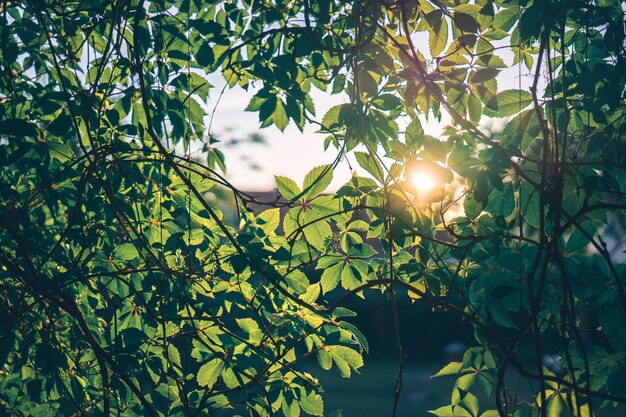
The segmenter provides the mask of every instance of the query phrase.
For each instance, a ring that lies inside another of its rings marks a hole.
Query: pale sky
[[[308,126],[301,133],[294,123],[290,123],[283,133],[273,126],[259,130],[258,113],[244,111],[254,93],[236,87],[232,90],[226,89],[217,107],[212,126],[212,132],[220,138],[243,138],[255,132],[260,133],[266,140],[268,144],[255,144],[247,143],[232,147],[215,145],[226,155],[227,179],[240,189],[255,191],[272,190],[275,186],[274,175],[288,176],[301,184],[306,173],[315,166],[332,163],[338,152],[333,148],[323,151],[323,142],[326,135],[316,133],[317,127]],[[313,89],[317,117],[321,120],[326,110],[334,105],[342,103],[342,97],[338,95],[333,96]],[[341,162],[337,168],[332,186],[336,189],[350,178],[350,171],[346,162]],[[222,81],[217,77],[211,80],[217,88],[213,89],[211,96],[217,98],[221,90]],[[256,171],[250,167],[252,163],[258,165],[261,169]],[[211,111],[215,105],[211,100],[209,104]]]

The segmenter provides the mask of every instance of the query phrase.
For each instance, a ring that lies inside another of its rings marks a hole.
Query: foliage
[[[336,368],[346,378],[359,369],[369,345],[342,304],[348,298],[383,291],[393,305],[399,295],[458,314],[475,327],[476,346],[437,374],[458,376],[449,404],[431,412],[438,416],[588,416],[626,401],[625,371],[626,268],[620,255],[626,192],[624,7],[617,0],[335,1],[156,1],[130,0],[40,1],[1,2],[0,232],[0,407],[16,415],[206,415],[231,407],[252,416],[339,415],[325,409],[318,380],[298,367],[303,357],[314,356],[322,369]],[[334,194],[324,195],[335,165],[314,168],[301,185],[283,176],[275,178],[282,197],[259,214],[247,208],[257,200],[231,186],[220,173],[226,164],[207,128],[207,99],[215,91],[206,76],[219,71],[230,86],[258,87],[247,109],[258,113],[261,127],[316,124],[342,157],[350,152],[368,175],[354,177]],[[208,196],[217,185],[230,188],[241,210],[242,227],[231,227]],[[346,94],[348,101],[316,117],[312,89]],[[439,185],[427,192],[415,190],[409,179],[414,169],[426,170]],[[450,120],[441,137],[425,135],[421,125],[425,117]],[[517,68],[519,88],[498,88],[499,72]],[[478,124],[487,117],[500,118],[503,131],[487,133]],[[400,372],[393,411],[402,385],[403,351],[395,318]],[[518,392],[508,376],[529,381],[530,395]],[[189,157],[193,142],[202,144],[206,162]],[[544,354],[559,353],[560,366],[546,369]],[[529,71],[531,84],[522,88],[522,72]]]

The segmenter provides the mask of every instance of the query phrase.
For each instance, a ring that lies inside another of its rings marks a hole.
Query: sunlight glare
[[[411,175],[412,182],[418,191],[425,192],[431,189],[435,186],[435,182],[433,181],[431,177],[424,173],[418,172]]]

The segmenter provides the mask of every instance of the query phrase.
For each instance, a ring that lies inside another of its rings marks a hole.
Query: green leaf
[[[287,177],[281,176],[274,176],[278,188],[280,192],[287,200],[294,201],[302,192],[297,184],[291,179]]]
[[[297,401],[292,397],[288,399],[285,394],[282,404],[281,408],[285,417],[300,417],[300,408]]]
[[[475,200],[472,196],[466,194],[463,204],[464,209],[466,217],[471,220],[475,219],[479,216],[483,209],[483,204]]]
[[[323,126],[321,130],[325,132],[334,131],[340,129],[347,124],[349,124],[354,117],[354,105],[349,103],[344,103],[346,104],[337,105],[329,109],[324,116],[321,123]]]
[[[214,52],[209,42],[204,42],[198,49],[195,56],[197,63],[203,67],[208,68],[212,66],[215,60]]]
[[[328,351],[335,362],[342,376],[348,378],[351,374],[351,370],[356,370],[362,366],[363,366],[363,360],[361,355],[353,349],[339,345],[335,345],[333,346],[328,346]]]
[[[248,333],[252,333],[254,331],[259,330],[259,327],[256,321],[250,318],[239,319],[239,317],[236,321],[239,327],[243,330]]]
[[[284,104],[279,98],[276,102],[276,106],[273,113],[273,120],[276,126],[283,132],[289,121]]]
[[[363,350],[367,353],[369,352],[369,346],[367,341],[365,337],[357,327],[350,323],[346,322],[341,322],[341,326],[347,330],[351,332],[354,338],[359,344]]]
[[[313,246],[316,249],[323,250],[326,245],[327,241],[332,235],[332,230],[329,224],[326,220],[320,220],[319,215],[311,210],[308,210],[303,217],[303,223],[308,224],[303,230],[303,235],[309,244]]]
[[[455,375],[459,373],[463,367],[463,363],[461,362],[451,362],[448,364],[438,372],[434,375],[431,377],[438,377],[442,376]]]
[[[316,416],[323,416],[324,404],[322,397],[318,393],[312,392],[308,394],[303,394],[300,403],[301,408],[307,413]]]
[[[389,111],[394,110],[399,108],[403,105],[403,101],[398,97],[394,95],[390,94],[380,94],[373,100],[373,104],[377,107],[383,110]]]
[[[251,98],[250,102],[249,103],[245,109],[245,111],[259,111],[264,102],[267,101],[268,97],[267,97],[263,94],[263,90],[261,90],[261,91]]]
[[[483,107],[482,103],[480,99],[477,95],[472,92],[469,96],[468,101],[468,111],[471,121],[476,124],[480,122],[482,114]]]
[[[466,405],[470,412],[472,416],[478,416],[479,406],[479,402],[477,397],[470,392],[467,392],[464,397],[462,401],[464,405]]]
[[[169,360],[176,366],[181,368],[181,359],[180,354],[177,348],[171,344],[167,344],[167,352]]]
[[[438,23],[442,21],[443,19],[443,14],[442,10],[436,9],[435,10],[429,11],[424,17],[423,23],[424,22],[426,22],[430,28],[434,28],[437,27]],[[425,27],[424,30],[426,29]]]
[[[354,153],[357,161],[362,168],[363,168],[382,184],[384,182],[383,173],[382,167],[376,159],[369,154],[364,152],[358,151]]]
[[[479,26],[474,17],[470,16],[469,14],[456,12],[453,17],[456,26],[464,32],[473,33],[478,31]]]
[[[319,364],[320,364],[321,368],[327,370],[331,369],[332,365],[332,358],[330,354],[326,348],[318,348],[316,352],[316,356]]]
[[[561,399],[559,395],[555,395],[553,398],[548,401],[547,412],[547,416],[550,417],[560,417],[562,413],[563,405]]]
[[[63,111],[45,128],[54,135],[60,136],[65,134],[72,129],[72,120],[70,116]]]
[[[280,221],[280,208],[273,208],[263,211],[257,218],[256,222],[259,227],[267,234],[274,232],[278,226]]]
[[[303,184],[303,189],[304,193],[303,197],[307,200],[311,200],[322,192],[328,187],[332,180],[333,172],[331,165],[322,165],[314,168],[306,174]]]
[[[448,42],[448,26],[446,21],[442,19],[429,31],[429,45],[431,56],[434,57],[438,56],[445,48]]]
[[[472,415],[464,408],[460,406],[446,405],[448,406],[441,407],[435,410],[429,410],[428,412],[435,415],[439,417],[472,417]]]
[[[351,290],[357,287],[362,283],[359,277],[360,274],[349,264],[344,266],[341,272],[341,279],[342,287],[347,290]]]
[[[597,226],[590,221],[586,221],[579,225],[579,227],[576,227],[568,239],[566,249],[569,253],[577,250],[583,248],[589,244],[591,236],[592,239],[598,230]]]
[[[134,244],[130,243],[123,243],[115,248],[113,252],[113,258],[117,260],[134,260],[138,258],[139,254]]]
[[[320,292],[320,284],[316,283],[311,285],[307,288],[306,292],[299,297],[301,299],[305,302],[311,304],[316,302],[319,296]]]
[[[519,22],[519,31],[521,40],[525,41],[534,38],[538,38],[541,32],[543,21],[543,9],[544,7],[541,2],[534,2],[531,6],[524,11]]]
[[[240,380],[233,370],[233,369],[229,367],[225,367],[222,374],[222,378],[225,384],[228,388],[233,389],[239,387],[240,387],[241,383]]]
[[[493,117],[506,117],[511,116],[521,111],[532,103],[532,96],[528,91],[511,89],[510,90],[506,90],[499,93],[487,102],[484,111],[485,115]]]
[[[517,21],[520,13],[519,8],[515,6],[500,10],[495,16],[493,22],[493,26],[504,31],[508,32],[513,26]]]
[[[22,137],[37,136],[38,133],[35,125],[25,120],[16,118],[11,118],[0,121],[0,134],[12,136]]]
[[[406,146],[415,147],[419,146],[420,142],[424,135],[424,131],[420,121],[418,117],[414,117],[408,125],[405,132],[405,143],[408,145]]]
[[[148,341],[148,337],[146,333],[134,327],[123,329],[120,333],[120,337],[122,344],[127,350],[132,350],[128,348],[136,349],[140,346]]]
[[[218,379],[224,367],[224,363],[220,358],[215,358],[206,363],[202,365],[198,371],[196,379],[199,385],[210,389],[214,386]]]
[[[337,307],[334,311],[332,315],[333,318],[350,317],[354,317],[358,314],[353,311],[344,307]]]
[[[306,292],[309,286],[309,280],[303,272],[299,270],[294,270],[284,277],[287,283],[289,288],[296,294],[302,294]]]
[[[69,146],[64,143],[57,142],[53,141],[46,141],[46,145],[51,149],[50,153],[52,157],[58,160],[63,163],[64,162],[74,159],[74,154],[72,150]]]
[[[345,84],[346,80],[346,76],[343,74],[338,74],[335,78],[332,88],[332,94],[337,94],[343,91]]]
[[[524,219],[527,223],[534,227],[540,227],[541,213],[539,190],[537,190],[531,185],[523,182],[519,196],[519,206]]]
[[[338,284],[340,280],[342,271],[341,270],[341,265],[342,264],[338,263],[325,269],[320,279],[322,290],[324,294],[334,289]]]
[[[511,186],[507,184],[502,192],[497,189],[493,189],[488,196],[488,202],[484,209],[487,212],[495,216],[504,216],[505,218],[511,215],[515,208],[515,195]]]
[[[515,329],[517,326],[512,320],[506,308],[500,304],[490,304],[488,308],[489,312],[491,315],[495,323],[503,327]]]
[[[474,74],[471,79],[472,83],[482,83],[490,80],[496,77],[500,71],[495,68],[484,68],[477,70]]]

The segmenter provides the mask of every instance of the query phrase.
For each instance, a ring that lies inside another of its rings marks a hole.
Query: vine
[[[1,1],[0,138],[0,409],[11,415],[248,415],[259,416],[340,415],[324,408],[322,385],[302,363],[313,358],[324,371],[334,366],[346,378],[359,369],[368,350],[367,337],[351,322],[346,300],[379,292],[388,296],[399,370],[389,412],[397,415],[407,348],[401,342],[397,303],[400,296],[455,314],[474,328],[475,346],[434,376],[455,375],[449,404],[430,412],[438,416],[603,416],[623,410],[626,302],[623,236],[626,187],[624,10],[621,2],[581,0],[517,1],[251,1],[225,2],[117,0],[109,2]],[[226,166],[211,126],[220,98],[206,77],[220,72],[228,88],[258,86],[246,110],[259,113],[260,127],[317,126],[338,153],[334,163],[311,169],[301,185],[286,177],[275,177],[280,197],[271,202],[237,189],[225,177]],[[342,158],[355,160],[360,170],[335,193],[325,193]],[[318,116],[311,95],[313,89],[344,95],[347,101]],[[231,192],[242,224],[230,224],[209,195]],[[421,124],[435,118],[448,124],[437,138],[425,133]],[[206,154],[196,159],[190,149],[201,141]],[[489,118],[502,122],[502,131],[487,131]],[[430,181],[423,189],[412,180],[417,175]],[[517,87],[507,78],[516,71]]]

